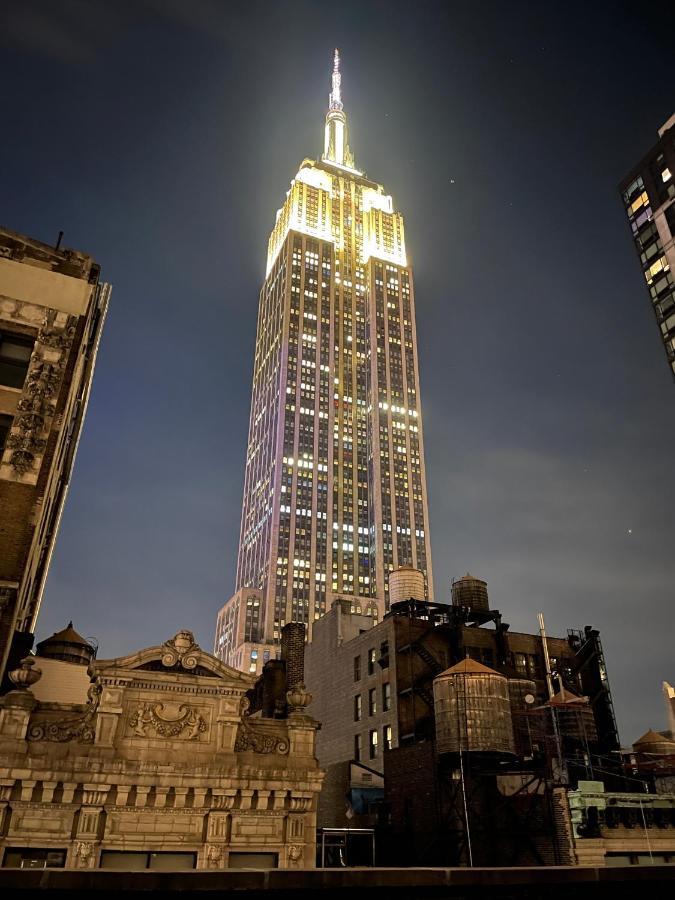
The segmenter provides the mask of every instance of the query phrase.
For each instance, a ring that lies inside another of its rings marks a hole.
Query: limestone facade
[[[570,790],[567,795],[570,810],[571,842],[577,865],[598,866],[657,865],[675,862],[675,793],[623,793],[606,791],[602,782],[580,781],[576,790]]]
[[[110,296],[110,286],[100,282],[100,268],[89,255],[70,249],[56,248],[0,227],[0,692],[12,688],[3,673],[14,668],[32,647],[33,632],[63,511],[94,372],[98,346]]]
[[[249,710],[256,677],[232,669],[196,645],[190,631],[183,631],[167,642],[123,658],[91,662],[89,698],[85,704],[38,702],[28,687],[38,677],[31,659],[13,679],[20,686],[0,700],[0,842],[4,866],[29,864],[48,854],[52,865],[82,868],[145,868],[312,867],[315,863],[316,806],[323,775],[315,755],[316,721],[304,713],[310,699],[302,684],[288,685],[285,711],[278,703],[274,719]]]

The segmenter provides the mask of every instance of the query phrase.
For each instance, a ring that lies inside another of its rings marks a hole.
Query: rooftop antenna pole
[[[542,644],[545,666],[546,683],[549,696],[549,700],[553,698],[554,694],[554,690],[552,680],[550,659],[548,651],[543,613],[539,613],[538,616],[539,627]]]
[[[65,233],[61,230],[58,235],[57,241],[55,247],[56,250],[59,250],[61,245],[62,240]]]

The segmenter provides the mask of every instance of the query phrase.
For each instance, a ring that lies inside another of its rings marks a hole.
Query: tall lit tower
[[[347,117],[343,107],[339,53],[336,49],[321,160],[304,159],[292,181],[269,239],[266,276],[260,297],[237,575],[237,593],[220,611],[215,651],[229,662],[251,671],[261,645],[274,645],[287,621],[311,623],[325,613],[334,595],[353,597],[356,610],[381,618],[388,606],[388,573],[406,564],[424,571],[427,596],[433,594],[412,275],[406,252],[403,219],[382,187],[357,169],[349,146]]]

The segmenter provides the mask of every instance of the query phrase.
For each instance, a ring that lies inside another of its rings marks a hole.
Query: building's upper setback
[[[675,379],[675,284],[673,278],[675,261],[675,113],[659,130],[659,141],[621,183],[620,188],[628,217],[672,374]]]
[[[75,250],[51,246],[0,227],[0,679],[8,661],[10,670],[28,652],[60,521],[88,398],[100,334],[108,303],[109,287],[99,283],[99,267],[91,257]]]
[[[383,186],[368,179],[355,163],[348,141],[347,117],[343,107],[339,58],[336,50],[322,157],[303,160],[292,182],[269,239],[266,276],[260,299],[236,589],[255,588],[262,592],[258,631],[249,641],[275,641],[285,621],[313,622],[330,607],[332,594],[361,597],[364,610],[381,618],[387,607],[388,573],[403,563],[424,571],[427,597],[433,595],[412,274],[406,250],[403,220]]]

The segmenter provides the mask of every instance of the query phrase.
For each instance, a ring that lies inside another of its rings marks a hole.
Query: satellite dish
[[[529,693],[524,696],[524,702],[528,705],[532,705],[535,701],[535,697],[530,693]]]

